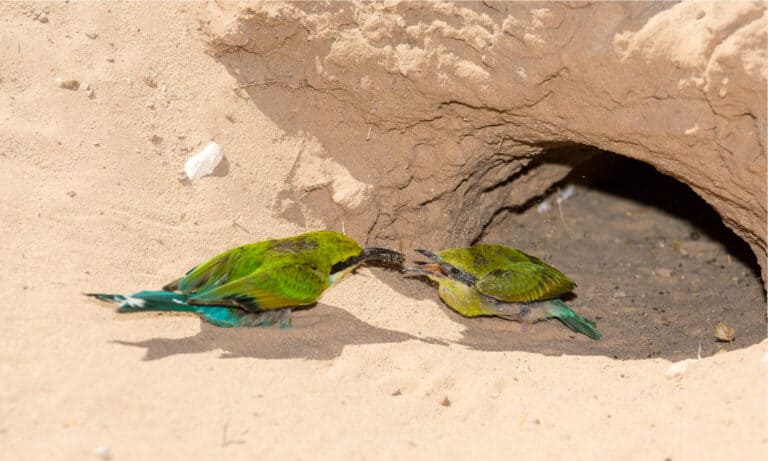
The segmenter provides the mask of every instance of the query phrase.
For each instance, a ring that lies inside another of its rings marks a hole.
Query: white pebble
[[[201,178],[212,173],[223,158],[223,152],[220,146],[214,142],[210,142],[204,149],[187,160],[184,169],[188,178],[192,180]]]
[[[568,185],[565,189],[559,192],[556,201],[558,202],[556,203],[561,203],[571,198],[576,195],[576,188],[572,185]]]
[[[79,81],[75,79],[66,80],[61,77],[56,77],[55,82],[56,86],[60,88],[72,90],[77,90],[80,85]]]
[[[665,373],[665,376],[670,379],[677,378],[682,376],[686,373],[689,363],[697,361],[694,359],[686,359],[681,361],[673,363],[668,367]]]
[[[94,451],[97,456],[106,461],[113,459],[110,451],[109,448],[102,446],[98,447],[94,450]]]

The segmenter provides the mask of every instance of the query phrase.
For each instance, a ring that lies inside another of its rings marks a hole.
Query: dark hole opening
[[[717,212],[687,186],[642,162],[584,146],[558,146],[543,154],[539,164],[556,163],[573,165],[573,171],[545,194],[516,209],[502,209],[487,227],[479,241],[513,246],[553,264],[578,283],[574,295],[565,299],[574,310],[595,321],[604,339],[595,341],[573,333],[555,320],[537,323],[524,332],[517,323],[493,318],[464,318],[450,311],[449,316],[467,327],[461,343],[481,350],[524,350],[549,354],[600,354],[622,359],[662,357],[675,360],[709,355],[754,344],[766,337],[765,297],[756,259],[748,245],[725,226]],[[721,321],[736,332],[732,342],[719,341],[715,336],[716,325]]]

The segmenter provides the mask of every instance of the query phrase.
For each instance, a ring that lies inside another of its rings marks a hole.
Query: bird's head
[[[416,262],[416,266],[412,266],[404,268],[405,275],[416,276],[421,275],[425,276],[439,284],[445,284],[460,283],[469,286],[473,286],[477,282],[476,278],[462,269],[453,265],[447,263],[442,260],[439,255],[427,250],[417,249],[416,251],[431,259],[434,262]]]

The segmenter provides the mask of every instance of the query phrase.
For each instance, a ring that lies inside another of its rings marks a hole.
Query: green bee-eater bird
[[[207,321],[220,327],[259,326],[279,322],[281,327],[289,327],[293,307],[312,305],[327,288],[365,261],[375,260],[394,265],[402,265],[404,258],[401,253],[381,248],[363,248],[353,239],[332,231],[316,231],[292,237],[262,241],[237,247],[224,252],[190,270],[186,275],[156,291],[142,291],[128,295],[91,293],[86,295],[119,304],[119,312],[158,311],[191,312],[198,314]]]
[[[576,285],[560,271],[536,258],[516,249],[497,245],[475,245],[468,248],[452,248],[435,253],[425,250],[415,250],[430,259],[432,263],[421,263],[417,266],[404,268],[407,273],[426,276],[439,285],[439,296],[451,308],[467,317],[486,316],[496,316],[526,324],[550,318],[557,318],[572,330],[582,333],[595,340],[601,339],[594,323],[578,315],[557,297],[572,290]]]

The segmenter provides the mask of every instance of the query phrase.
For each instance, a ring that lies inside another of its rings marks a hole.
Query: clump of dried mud
[[[316,214],[364,233],[371,239],[395,242],[407,247],[429,241],[455,246],[472,241],[500,208],[521,205],[569,172],[555,166],[527,169],[531,160],[553,146],[591,146],[638,159],[688,185],[720,214],[725,223],[750,245],[762,266],[766,250],[766,159],[766,8],[764,3],[532,3],[518,2],[447,3],[306,3],[277,2],[255,5],[209,4],[202,23],[213,51],[258,107],[287,131],[311,135],[323,147],[315,152],[343,166],[367,193],[340,193],[335,181],[316,182],[294,177],[280,204],[288,215],[298,218]]]

